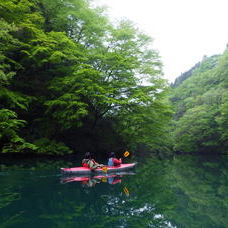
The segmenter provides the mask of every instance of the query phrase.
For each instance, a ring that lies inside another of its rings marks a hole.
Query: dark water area
[[[151,227],[222,228],[228,227],[228,157],[210,156],[179,156],[169,159],[160,159],[153,157],[144,162],[140,160],[135,169],[128,173],[110,177],[104,175],[100,177],[89,177],[80,179],[76,176],[67,176],[60,173],[59,167],[70,167],[76,164],[70,159],[25,159],[1,158],[0,163],[0,228],[11,227],[15,228],[40,227],[93,227],[97,228],[106,227]],[[126,159],[127,163],[132,160]]]

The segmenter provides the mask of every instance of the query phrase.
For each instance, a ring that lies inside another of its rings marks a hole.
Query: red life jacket
[[[114,166],[117,166],[121,165],[122,161],[121,159],[114,158],[112,159],[113,161]]]
[[[82,166],[86,168],[89,168],[89,165],[86,163],[82,163]]]
[[[86,168],[90,168],[89,167],[88,163],[89,159],[83,159],[82,162],[82,166]]]

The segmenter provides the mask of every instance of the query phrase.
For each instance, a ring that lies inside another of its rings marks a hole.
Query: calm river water
[[[153,157],[146,162],[139,162],[134,171],[120,176],[85,179],[81,181],[74,177],[70,178],[60,174],[59,168],[73,166],[70,161],[34,161],[28,160],[17,162],[0,160],[0,227],[31,228],[41,227],[46,228],[65,228],[78,227],[107,228],[112,227],[131,228],[154,227],[219,228],[228,227],[228,157],[175,156],[175,158],[161,160]]]

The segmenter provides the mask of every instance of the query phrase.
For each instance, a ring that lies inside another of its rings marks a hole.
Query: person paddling
[[[105,167],[103,166],[105,165],[97,163],[93,158],[90,152],[86,152],[86,153],[83,160],[82,161],[82,166],[85,167],[89,168],[93,170],[93,169]]]
[[[111,152],[109,156],[108,162],[108,166],[120,166],[118,165],[122,164],[122,162],[121,158],[119,159],[117,159],[114,152]]]

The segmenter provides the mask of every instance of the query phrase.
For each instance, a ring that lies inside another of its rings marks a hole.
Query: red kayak
[[[133,168],[135,167],[136,163],[129,163],[127,164],[122,164],[118,166],[107,166],[107,170],[103,170],[102,168],[98,168],[94,170],[92,170],[89,168],[83,167],[65,168],[61,168],[61,170],[63,173],[70,174],[78,174],[82,175],[95,174],[114,173],[123,172]]]

